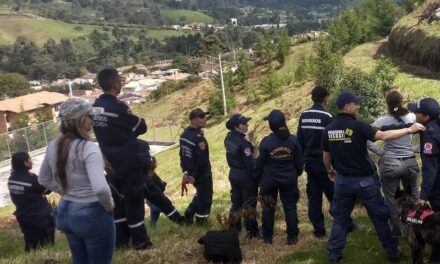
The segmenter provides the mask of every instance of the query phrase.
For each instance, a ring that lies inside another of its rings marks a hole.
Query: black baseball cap
[[[440,108],[439,104],[435,99],[431,98],[425,98],[420,100],[416,103],[409,103],[407,106],[408,110],[409,110],[414,113],[421,113],[421,114],[435,118],[439,116],[440,114]]]
[[[207,116],[208,114],[209,116],[209,112],[206,112],[199,108],[196,108],[191,111],[189,115],[189,119],[191,120],[195,118],[203,118]]]
[[[246,124],[252,119],[244,116],[240,114],[233,114],[230,119],[226,122],[226,127],[230,130],[232,130],[240,124]]]
[[[269,115],[264,118],[264,120],[266,120],[270,122],[271,123],[280,123],[285,122],[285,115],[279,110],[275,109],[271,111]]]
[[[357,96],[352,94],[352,93],[345,91],[343,92],[341,92],[338,96],[336,102],[338,109],[342,109],[346,104],[353,103],[351,102],[357,103],[361,102],[364,98],[361,96]]]

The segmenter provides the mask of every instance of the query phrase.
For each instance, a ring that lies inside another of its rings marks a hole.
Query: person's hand
[[[195,178],[190,175],[188,177],[187,175],[187,180],[190,184],[194,184],[195,182]]]
[[[425,131],[426,127],[421,124],[416,122],[417,123],[415,123],[408,128],[408,131],[412,134],[416,133],[420,131]]]
[[[336,172],[333,168],[332,170],[327,172],[329,180],[332,182],[334,182],[336,177]]]

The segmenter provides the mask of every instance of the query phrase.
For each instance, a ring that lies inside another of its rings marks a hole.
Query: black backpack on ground
[[[224,230],[222,231],[208,231],[206,235],[200,238],[198,241],[199,244],[204,244],[205,248],[204,256],[208,261],[226,263],[241,263],[242,259],[242,254],[241,252],[238,234],[235,230]]]

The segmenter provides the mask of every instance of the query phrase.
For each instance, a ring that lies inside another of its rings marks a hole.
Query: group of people
[[[347,92],[339,94],[336,102],[340,113],[334,118],[326,109],[329,93],[325,87],[317,86],[311,92],[314,105],[301,114],[296,137],[290,133],[285,115],[280,110],[272,110],[266,118],[272,133],[262,139],[258,147],[254,147],[249,138],[248,123],[251,118],[236,113],[226,122],[227,134],[224,143],[229,171],[232,205],[229,216],[229,228],[240,232],[243,218],[248,238],[262,238],[265,243],[271,244],[273,240],[275,211],[278,194],[283,205],[287,230],[287,244],[292,245],[298,243],[299,235],[297,205],[299,199],[298,178],[306,168],[307,176],[308,213],[316,238],[324,238],[326,234],[323,209],[323,193],[331,204],[330,211],[333,221],[327,247],[331,261],[337,262],[342,258],[347,234],[355,229],[351,214],[355,201],[360,200],[365,206],[386,252],[391,260],[399,260],[398,236],[402,228],[394,206],[393,194],[400,185],[409,186],[420,204],[430,203],[434,210],[440,210],[440,107],[435,99],[427,98],[409,106],[409,112],[402,104],[402,96],[394,89],[387,94],[388,115],[378,119],[373,126],[355,119],[362,98]],[[158,162],[150,155],[148,143],[137,138],[148,130],[144,119],[133,114],[128,106],[117,99],[122,87],[121,79],[116,69],[104,69],[98,75],[98,82],[104,92],[92,105],[80,98],[70,98],[59,107],[61,135],[49,144],[38,176],[29,172],[32,167],[32,161],[27,153],[15,153],[12,158],[13,171],[8,183],[12,200],[17,208],[15,214],[24,235],[26,251],[48,244],[53,244],[55,226],[65,234],[72,254],[73,263],[111,263],[114,249],[131,245],[138,250],[149,249],[152,245],[144,223],[144,206],[145,198],[151,209],[153,227],[160,211],[177,224],[207,223],[213,201],[213,183],[208,144],[203,131],[206,126],[209,113],[197,108],[189,113],[190,126],[180,136],[180,165],[182,169],[182,185],[193,184],[197,192],[182,216],[163,192],[166,185],[155,172]],[[421,133],[422,185],[420,196],[417,184],[418,166],[411,144],[411,134]],[[44,194],[55,192],[62,195],[53,217],[51,208]],[[379,173],[368,152],[368,146],[380,154]],[[261,233],[257,218],[256,207],[258,200],[262,206],[262,218]],[[440,261],[440,248],[435,244],[431,260]],[[370,142],[385,140],[384,150],[380,151]],[[92,128],[98,145],[89,138]],[[380,193],[380,182],[385,198]]]

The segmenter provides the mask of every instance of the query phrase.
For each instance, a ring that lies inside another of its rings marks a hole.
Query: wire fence
[[[56,138],[59,134],[59,127],[57,122],[50,121],[38,124],[34,124],[28,127],[15,130],[2,134],[0,134],[0,161],[2,161],[10,159],[12,154],[19,151],[32,152],[45,148],[50,141]],[[175,142],[180,129],[180,124],[176,124],[172,117],[147,117],[145,119],[148,128],[147,133],[141,136],[144,139],[155,142]]]

